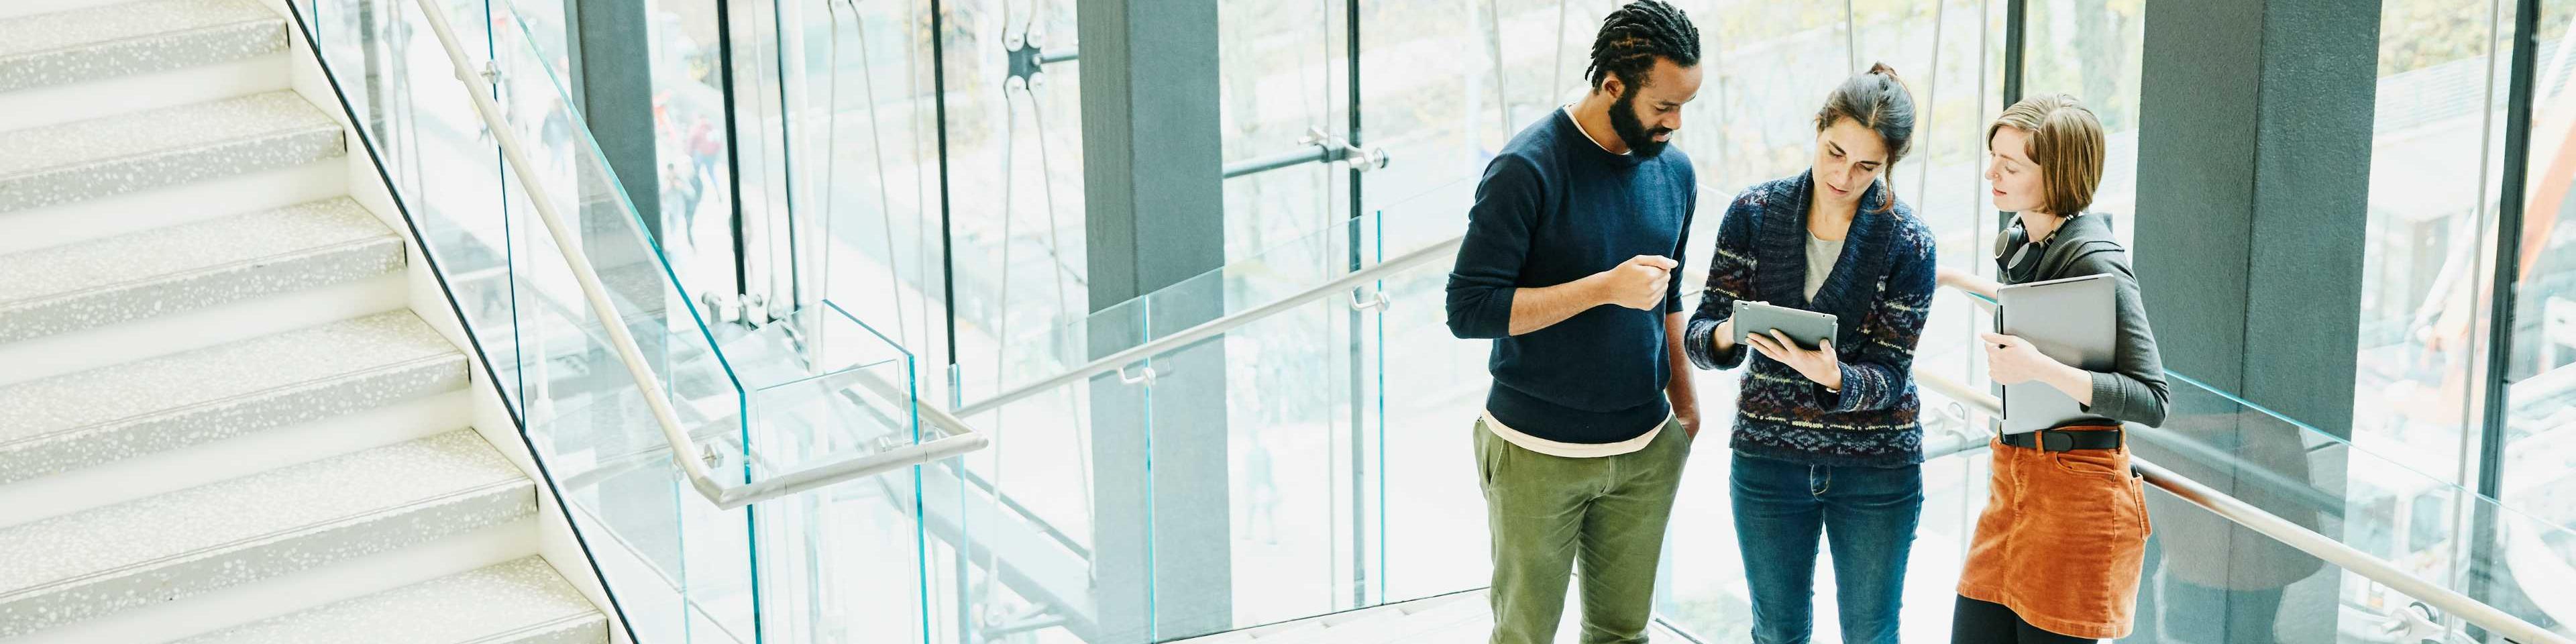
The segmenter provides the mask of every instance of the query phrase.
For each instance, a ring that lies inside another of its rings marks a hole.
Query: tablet
[[[1837,321],[1835,315],[1792,308],[1776,306],[1761,302],[1739,300],[1734,302],[1733,323],[1733,341],[1742,345],[1750,333],[1768,333],[1774,330],[1780,331],[1803,348],[1813,350],[1836,333]]]

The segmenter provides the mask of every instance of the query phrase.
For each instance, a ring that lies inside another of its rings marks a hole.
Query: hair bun
[[[1867,73],[1881,76],[1897,88],[1910,90],[1910,85],[1899,76],[1893,67],[1883,62],[1875,62]]]

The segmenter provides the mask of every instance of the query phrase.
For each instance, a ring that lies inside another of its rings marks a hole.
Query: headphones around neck
[[[1999,232],[1995,240],[1994,255],[2001,277],[2008,283],[2026,283],[2035,279],[2050,245],[2056,243],[2056,234],[2064,231],[2066,224],[2086,215],[2079,214],[2067,217],[2051,235],[2049,239],[2036,241],[2030,240],[2028,230],[2017,217],[2012,225]],[[2105,239],[2083,240],[2079,250],[2071,259],[2080,259],[2095,253],[2122,250],[2117,242]]]
[[[1995,241],[1994,255],[2000,274],[2009,283],[2025,282],[2035,275],[2045,253],[2045,242],[2034,242],[2029,239],[2026,227],[2017,219],[2013,224],[1998,234]]]

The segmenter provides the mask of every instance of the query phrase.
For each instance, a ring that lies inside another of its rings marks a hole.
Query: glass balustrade
[[[757,327],[719,321],[682,281],[697,272],[637,210],[572,98],[562,16],[531,3],[439,0],[484,78],[461,83],[413,0],[296,0],[292,3],[461,316],[639,642],[1160,642],[1479,588],[1488,582],[1484,514],[1467,445],[1486,386],[1486,344],[1451,339],[1444,320],[1445,253],[1316,300],[1271,305],[1347,274],[1434,248],[1457,234],[1474,179],[1407,167],[1373,181],[1364,215],[1227,249],[1228,265],[1060,324],[1072,311],[1026,316],[969,292],[968,351],[924,364],[934,325],[930,241],[928,196],[874,204],[834,185],[792,185],[792,194],[832,197],[819,230],[845,287]],[[2170,420],[2135,432],[2139,457],[2522,618],[2564,632],[2576,613],[2576,537],[2565,526],[2568,475],[2533,448],[2563,403],[2545,376],[2517,385],[2517,460],[2501,504],[2457,484],[2452,456],[2355,448],[2349,428],[2309,427],[2177,373]],[[2149,492],[2155,528],[2134,641],[2366,642],[2495,641],[2399,592],[2286,547],[2162,491]],[[894,63],[903,16],[883,7],[807,3],[777,19],[832,22],[786,30],[781,95],[866,87],[873,74],[904,75],[901,97],[821,97],[831,112],[869,115],[820,133],[783,122],[780,142],[847,146],[780,152],[780,158],[850,166],[818,175],[898,196],[932,183],[921,157],[887,166],[876,125],[926,128],[918,62]],[[1704,371],[1698,383],[1709,424],[1674,515],[1656,602],[1662,626],[1716,642],[1740,636],[1750,619],[1727,501],[1723,434],[1736,374]],[[1907,641],[1946,641],[1952,586],[1987,485],[1980,407],[1925,390],[1927,500],[1907,582]],[[941,433],[915,408],[927,373],[991,449],[728,511],[707,502],[685,480],[646,402],[664,396],[725,484],[752,485],[823,464],[919,444]],[[1992,321],[1969,297],[1943,292],[1920,350],[1918,371],[1984,390],[1981,357],[1966,340]],[[1558,76],[1508,96],[1494,75],[1496,104],[1467,132],[1388,139],[1424,159],[1466,160],[1513,121],[1550,107]],[[978,86],[961,104],[1033,124],[1072,94],[1068,69],[1053,90]],[[1003,256],[1045,266],[1014,287],[1069,308],[1063,249],[1052,243]],[[533,167],[509,167],[466,92],[490,92]],[[1787,110],[1741,78],[1723,78],[1710,105],[1722,113]],[[1988,21],[1954,3],[1868,17],[1866,26]],[[1258,318],[1066,379],[1093,362],[1256,310]],[[1487,8],[1494,30],[1563,23],[1562,7]],[[1054,188],[1070,179],[1035,155],[976,161]],[[627,329],[662,388],[639,392],[607,329]],[[833,295],[911,302],[885,335]],[[1944,210],[1943,249],[1981,247],[1984,216]],[[604,285],[609,313],[593,311],[558,243],[574,244]],[[967,197],[1033,218],[1053,214],[1052,191]],[[1726,160],[1720,184],[1770,176],[1783,155]],[[1834,639],[1830,565],[1820,565],[1817,638]],[[1925,77],[1961,77],[1990,58],[1982,42]],[[1797,138],[1734,136],[1708,145],[1776,152]],[[1708,191],[1693,248],[1705,248],[1724,194]],[[1924,166],[1948,176],[1967,168],[1956,140]],[[1818,61],[1840,41],[1829,27],[1800,27]],[[562,243],[536,216],[539,200],[568,219]],[[1961,101],[1952,93],[1943,122],[1980,120]],[[1045,24],[1024,13],[981,29]]]
[[[697,272],[662,249],[663,229],[639,214],[562,81],[568,70],[560,15],[522,13],[515,3],[438,1],[470,62],[489,71],[471,85],[456,79],[455,65],[414,0],[308,0],[292,5],[389,186],[388,199],[409,217],[514,418],[518,420],[635,637],[648,642],[826,641],[841,633],[919,632],[922,572],[911,469],[746,508],[722,509],[688,483],[647,401],[663,397],[721,485],[756,485],[823,465],[919,444],[925,434],[915,407],[919,366],[910,352],[826,300],[756,328],[713,320],[682,279]],[[467,91],[489,92],[528,166],[510,166]],[[640,391],[608,328],[626,330],[661,389]],[[575,256],[597,278],[609,309],[596,311],[573,273]],[[538,216],[540,201],[563,219],[560,237]]]

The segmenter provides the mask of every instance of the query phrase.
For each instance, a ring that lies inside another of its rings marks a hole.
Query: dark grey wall
[[[1217,66],[1216,8],[1213,3],[1184,0],[1106,0],[1081,2],[1079,14],[1083,147],[1090,301],[1096,311],[1220,266],[1223,262],[1221,167]]]
[[[2146,8],[2134,259],[2165,366],[2339,436],[2351,435],[2380,5],[2376,0],[2156,0]],[[2168,636],[2232,642],[2310,641],[2333,637],[2336,576],[2318,574],[2324,564],[2159,491],[2148,493],[2155,529],[2133,642]],[[2344,453],[2308,451],[2302,431],[2175,381],[2175,407],[2161,430],[2132,443],[2139,455],[2301,525],[2324,530],[2321,512],[2287,487],[2325,487],[2345,470]],[[2175,449],[2172,441],[2197,441],[2216,448],[2214,452]]]
[[[2379,13],[2376,0],[2161,0],[2148,6],[2142,79],[2136,262],[2166,366],[2321,428],[2349,435],[2354,384]]]

